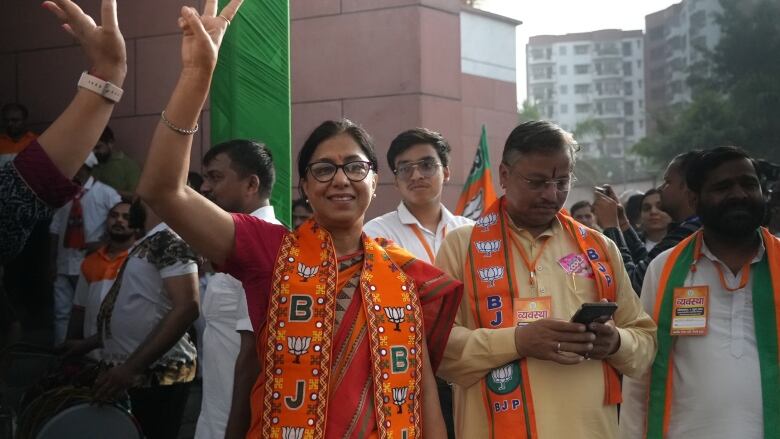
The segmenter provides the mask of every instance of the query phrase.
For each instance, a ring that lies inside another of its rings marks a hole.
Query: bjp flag
[[[497,197],[493,186],[486,132],[485,126],[483,125],[479,144],[473,164],[459,199],[455,212],[457,214],[474,220],[478,219],[485,210],[497,200]]]

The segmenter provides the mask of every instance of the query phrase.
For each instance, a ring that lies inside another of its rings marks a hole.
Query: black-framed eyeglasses
[[[317,162],[309,164],[307,168],[312,177],[319,182],[326,183],[332,181],[338,170],[341,169],[349,180],[353,182],[358,182],[364,180],[372,169],[373,165],[368,161],[353,161],[339,165],[329,162]]]
[[[436,160],[432,158],[426,158],[418,161],[402,163],[394,170],[394,174],[401,180],[410,180],[414,174],[415,169],[417,169],[421,176],[425,178],[429,178],[435,175],[442,163],[440,163]]]
[[[556,179],[530,179],[518,173],[521,178],[527,185],[529,190],[536,192],[540,192],[546,190],[548,186],[553,185],[558,192],[568,192],[571,188],[572,183],[576,181],[576,178],[573,173],[568,176]]]

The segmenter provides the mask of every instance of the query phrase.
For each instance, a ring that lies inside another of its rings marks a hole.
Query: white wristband
[[[123,95],[123,89],[107,81],[102,80],[84,71],[81,76],[78,82],[78,87],[80,87],[93,92],[117,104]]]

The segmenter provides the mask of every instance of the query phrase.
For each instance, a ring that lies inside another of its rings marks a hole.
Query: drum
[[[116,404],[107,404],[97,405],[91,400],[91,389],[63,386],[46,391],[30,403],[18,419],[17,439],[80,439],[84,438],[97,439],[143,439],[143,435],[137,423],[129,411]]]

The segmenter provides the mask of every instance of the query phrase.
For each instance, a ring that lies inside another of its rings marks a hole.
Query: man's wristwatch
[[[86,71],[84,71],[79,80],[77,86],[95,93],[114,103],[118,103],[123,94],[123,89],[107,81],[105,81],[90,74]]]

